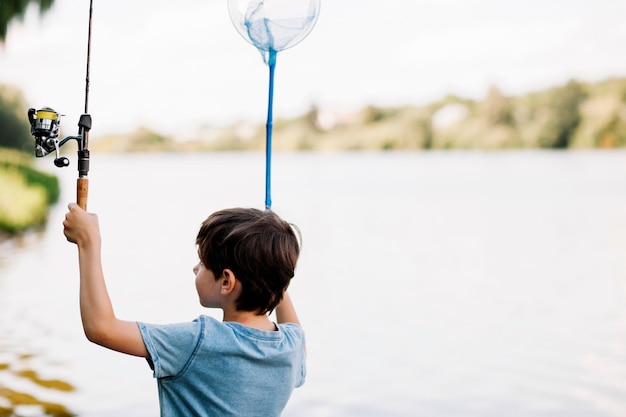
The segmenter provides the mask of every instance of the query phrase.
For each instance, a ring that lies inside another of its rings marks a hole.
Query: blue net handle
[[[266,128],[266,156],[265,201],[265,206],[266,210],[270,210],[272,205],[271,192],[271,169],[272,147],[273,112],[274,75],[276,62],[277,51],[271,49],[268,53],[269,80],[268,106]]]

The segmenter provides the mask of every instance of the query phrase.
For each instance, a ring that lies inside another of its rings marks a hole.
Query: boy
[[[101,239],[97,215],[86,212],[71,202],[64,223],[64,233],[68,241],[77,244],[79,255],[81,317],[86,337],[92,342],[120,352],[146,358],[158,381],[161,416],[213,416],[262,417],[279,416],[295,387],[302,385],[306,376],[304,336],[291,300],[286,290],[293,275],[299,254],[298,240],[291,226],[272,212],[253,209],[229,209],[215,212],[203,222],[196,239],[200,261],[194,268],[196,288],[201,306],[223,309],[223,322],[202,315],[190,323],[159,325],[120,320],[115,316],[104,280],[101,259]],[[278,324],[272,323],[267,315],[275,309]]]

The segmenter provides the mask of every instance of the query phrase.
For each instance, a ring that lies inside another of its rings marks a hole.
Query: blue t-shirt
[[[160,325],[137,322],[150,357],[149,362],[158,381],[159,400],[162,417],[220,416],[257,417],[269,417],[280,416],[294,388],[303,385],[306,374],[303,330],[296,324],[278,324],[278,331],[266,331],[249,327],[233,322],[222,322],[207,316],[200,316],[192,322]]]

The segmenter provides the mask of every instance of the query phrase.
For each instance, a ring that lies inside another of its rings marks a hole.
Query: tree
[[[14,89],[0,86],[0,126],[2,126],[0,133],[0,146],[8,147],[23,150],[29,149],[32,139],[29,133],[30,128],[24,111],[26,107],[20,93]],[[43,13],[50,9],[55,0],[0,0],[0,47],[6,38],[9,25],[13,20],[23,18],[29,5],[34,4],[38,7],[40,12]]]
[[[41,13],[46,12],[53,4],[55,0],[2,0],[0,3],[0,43],[4,42],[7,34],[8,27],[11,21],[17,18],[22,19],[28,7],[31,3],[37,5]]]
[[[539,140],[540,146],[546,148],[567,148],[577,128],[581,121],[580,106],[581,102],[587,97],[587,93],[581,84],[573,80],[562,87],[555,91],[550,103],[551,117]]]
[[[12,148],[32,153],[33,146],[33,139],[30,134],[30,127],[25,110],[27,106],[20,91],[15,88],[0,85],[0,127],[0,147]]]
[[[488,122],[493,126],[502,125],[513,125],[513,106],[509,99],[508,100],[494,84],[489,89],[487,96],[482,104]]]

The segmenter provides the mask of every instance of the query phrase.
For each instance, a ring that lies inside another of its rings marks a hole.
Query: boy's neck
[[[268,316],[264,314],[259,315],[253,312],[241,311],[228,311],[224,310],[224,315],[223,322],[234,322],[253,328],[269,331],[275,331],[277,326],[270,320]]]

